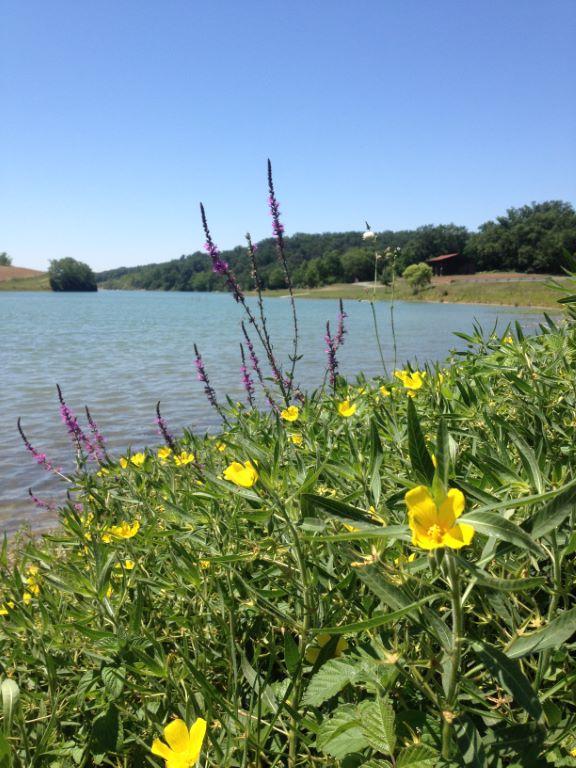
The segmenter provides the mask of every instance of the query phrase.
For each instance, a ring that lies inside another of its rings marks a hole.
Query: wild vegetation
[[[68,292],[72,291],[91,292],[97,291],[97,285],[95,276],[90,267],[86,264],[69,257],[50,261],[48,273],[50,286],[53,291],[60,292]]]
[[[347,382],[338,373],[338,362],[346,352],[346,311],[326,327],[326,380],[316,391],[302,394],[297,385],[299,338],[295,301],[293,349],[280,360],[269,336],[260,300],[255,314],[212,238],[202,209],[211,266],[246,311],[241,354],[246,403],[218,402],[199,350],[195,349],[197,377],[223,422],[219,435],[174,434],[156,408],[162,447],[113,457],[88,410],[84,429],[58,389],[61,413],[76,453],[76,473],[66,478],[19,424],[25,448],[40,467],[68,483],[69,497],[59,510],[59,527],[52,535],[3,545],[0,621],[3,716],[0,762],[13,768],[105,765],[233,768],[321,765],[348,768],[463,766],[502,768],[576,765],[576,606],[573,587],[576,574],[575,384],[576,295],[564,300],[569,311],[560,323],[547,318],[538,336],[526,338],[518,325],[500,336],[462,335],[468,347],[441,367],[386,369],[376,380]],[[278,261],[292,292],[278,207],[270,173],[270,202]]]
[[[550,201],[508,210],[506,215],[482,225],[477,233],[472,233],[464,227],[453,225],[426,225],[410,231],[386,231],[378,233],[378,246],[381,254],[396,252],[396,271],[399,275],[409,266],[445,253],[462,252],[475,260],[479,270],[500,270],[560,274],[576,253],[576,214],[571,204],[558,201]],[[374,275],[373,242],[365,240],[361,232],[298,234],[285,238],[285,251],[294,286],[313,288],[324,285],[372,280]],[[222,283],[206,264],[205,256],[199,251],[167,262],[137,267],[108,270],[97,274],[98,283],[107,288],[159,290],[208,291],[224,289]],[[274,290],[285,287],[284,273],[276,259],[274,237],[257,243],[257,259],[262,288]],[[252,265],[248,247],[237,247],[223,253],[223,257],[230,265],[242,289],[247,290],[252,286]],[[384,259],[379,266],[378,277],[384,284],[391,282],[391,265]]]

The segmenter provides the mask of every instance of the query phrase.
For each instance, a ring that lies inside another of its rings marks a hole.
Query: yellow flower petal
[[[164,729],[164,737],[170,748],[175,752],[179,753],[188,751],[189,745],[189,732],[185,722],[179,718],[169,723]]]
[[[173,755],[172,750],[163,742],[158,738],[153,741],[151,748],[152,753],[163,758],[167,760]]]
[[[475,532],[475,531],[472,525],[464,523],[458,523],[446,532],[443,538],[444,543],[443,545],[451,548],[458,549],[470,544]]]
[[[207,727],[206,721],[202,718],[198,718],[191,727],[189,734],[189,756],[194,763],[198,760],[201,750]]]
[[[457,489],[450,489],[440,507],[439,512],[440,524],[445,528],[451,528],[454,524],[455,520],[460,517],[465,507],[465,499],[463,493]]]
[[[347,418],[351,417],[356,411],[357,407],[355,404],[351,404],[349,399],[346,399],[338,404],[338,412],[342,417]]]
[[[299,407],[292,405],[282,411],[280,415],[283,420],[290,422],[296,421],[299,417]]]
[[[234,462],[225,469],[223,475],[225,479],[241,487],[249,488],[254,485],[258,478],[258,473],[250,461],[246,461],[244,465],[239,462]]]

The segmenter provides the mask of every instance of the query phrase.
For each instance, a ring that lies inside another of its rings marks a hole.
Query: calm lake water
[[[0,530],[13,530],[24,521],[39,529],[54,521],[54,517],[34,507],[27,494],[29,486],[40,498],[57,501],[63,497],[64,486],[35,464],[25,450],[15,427],[18,415],[32,443],[63,469],[72,469],[72,451],[59,415],[55,383],[60,383],[68,404],[80,415],[87,403],[114,454],[119,455],[130,445],[135,449],[160,443],[155,426],[155,402],[161,399],[163,414],[175,434],[185,426],[199,432],[216,429],[219,420],[207,405],[201,384],[196,379],[192,343],[197,342],[216,390],[222,395],[227,392],[233,399],[243,399],[239,368],[240,309],[227,294],[102,291],[96,294],[0,293]],[[452,348],[462,348],[465,344],[452,334],[454,330],[471,331],[475,319],[489,332],[497,322],[500,333],[510,321],[518,320],[527,332],[537,331],[541,313],[477,305],[450,305],[399,302],[395,310],[399,365],[407,361],[443,361]],[[313,388],[322,383],[326,361],[324,337],[326,320],[335,328],[338,312],[336,300],[299,300],[298,305],[303,358],[296,375],[303,388]],[[369,303],[346,302],[348,336],[340,353],[341,373],[353,376],[361,371],[370,376],[381,373]],[[286,357],[291,347],[291,326],[289,302],[281,298],[266,301],[270,331],[279,356]],[[376,306],[386,358],[390,368],[393,362],[388,303],[382,302]]]

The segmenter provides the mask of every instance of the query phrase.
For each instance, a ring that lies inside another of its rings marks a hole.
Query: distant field
[[[474,275],[435,278],[432,285],[418,294],[414,294],[404,280],[400,279],[396,285],[395,297],[399,300],[435,302],[493,304],[515,306],[554,308],[561,294],[549,285],[552,278],[545,276],[523,275],[500,273],[478,273]],[[367,283],[356,284],[338,284],[312,289],[295,289],[295,295],[301,298],[367,300],[375,296],[376,300],[390,300],[392,296],[391,287],[378,285],[375,292],[371,284]],[[282,296],[286,294],[285,290],[265,292],[267,296]],[[563,283],[565,278],[555,278],[556,282]]]
[[[38,270],[9,266],[0,266],[0,291],[4,291],[49,290],[49,284],[48,275],[44,272]]]

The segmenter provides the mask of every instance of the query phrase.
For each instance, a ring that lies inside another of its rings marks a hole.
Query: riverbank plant
[[[547,317],[538,336],[526,338],[518,326],[500,335],[460,334],[467,347],[441,367],[405,368],[377,379],[346,381],[337,373],[337,355],[346,354],[343,307],[336,331],[327,330],[327,377],[317,391],[302,394],[297,385],[297,351],[282,365],[258,315],[244,325],[243,369],[260,387],[266,407],[252,407],[247,386],[245,404],[221,403],[222,428],[216,437],[185,432],[178,438],[156,410],[163,447],[112,457],[90,413],[85,430],[60,393],[61,414],[77,454],[77,472],[67,479],[69,498],[59,509],[59,526],[52,534],[5,544],[1,554],[0,667],[3,711],[0,765],[13,768],[86,766],[203,766],[207,768],[472,766],[502,768],[576,765],[576,607],[574,588],[576,573],[576,386],[576,329],[573,314],[558,323]],[[34,445],[21,424],[28,451],[46,471],[59,471]],[[253,339],[257,335],[270,371],[260,367]],[[196,368],[203,387],[211,387],[198,351]]]

